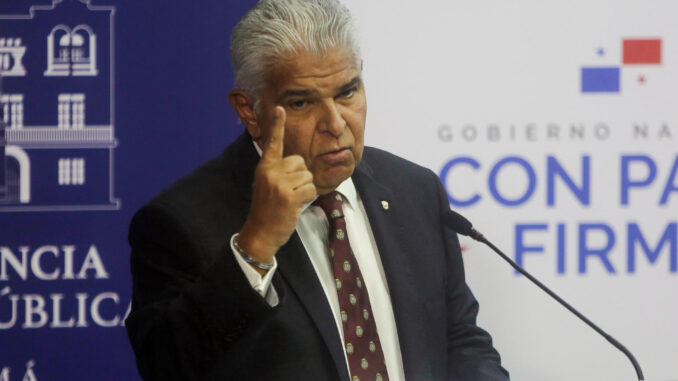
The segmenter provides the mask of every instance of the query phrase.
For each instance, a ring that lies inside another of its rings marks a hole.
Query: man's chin
[[[339,185],[353,174],[354,166],[347,167],[341,166],[343,167],[335,167],[325,170],[322,174],[314,175],[314,184],[319,194],[326,194],[336,189]]]

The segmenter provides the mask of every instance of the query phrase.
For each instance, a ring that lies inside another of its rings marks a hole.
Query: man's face
[[[259,112],[256,119],[262,140],[267,141],[273,122],[274,108],[277,104],[285,108],[286,114],[284,142],[284,156],[293,155],[301,155],[313,177],[313,181],[319,194],[324,194],[333,190],[342,182],[351,176],[362,156],[364,145],[364,130],[366,114],[366,98],[361,76],[361,69],[357,66],[355,56],[349,50],[337,49],[322,57],[317,57],[311,54],[302,53],[285,60],[273,67],[266,79],[267,86],[260,94]]]

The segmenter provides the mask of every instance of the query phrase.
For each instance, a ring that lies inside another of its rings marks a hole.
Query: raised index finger
[[[280,106],[276,106],[274,110],[275,114],[273,124],[269,138],[263,150],[262,159],[267,160],[279,160],[283,158],[284,142],[284,132],[286,117],[284,109]]]

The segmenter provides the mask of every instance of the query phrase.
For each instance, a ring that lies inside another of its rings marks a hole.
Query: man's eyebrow
[[[347,83],[339,87],[338,91],[341,92],[348,90],[358,85],[362,82],[362,80],[360,76],[356,76],[351,80]]]
[[[317,91],[306,89],[288,89],[283,92],[278,99],[284,99],[292,97],[309,97],[317,93]],[[340,92],[346,91],[358,85],[362,82],[362,78],[360,76],[356,76],[348,82],[340,86],[337,91]]]
[[[314,93],[312,92],[314,91],[303,89],[298,90],[292,89],[288,90],[286,90],[280,95],[280,99],[283,99],[291,97],[307,97]]]

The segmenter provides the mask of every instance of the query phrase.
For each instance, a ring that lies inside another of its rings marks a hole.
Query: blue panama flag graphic
[[[620,89],[620,67],[583,67],[581,71],[581,88],[582,92],[587,93],[603,92],[606,93],[619,93]]]
[[[581,67],[581,93],[603,93],[612,94],[621,92],[621,70],[630,67],[641,67],[645,69],[653,66],[657,67],[662,65],[662,38],[625,38],[621,40],[621,61],[619,66],[589,66]],[[646,85],[647,79],[646,74],[642,72],[637,75],[636,82],[641,86]],[[600,46],[596,51],[596,54],[600,59],[606,55],[606,49]]]

